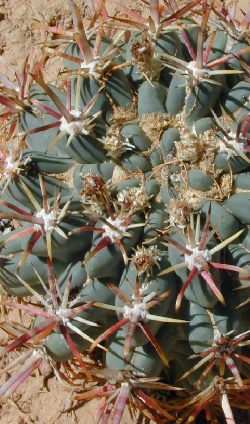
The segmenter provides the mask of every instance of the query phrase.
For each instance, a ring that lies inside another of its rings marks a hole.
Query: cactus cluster
[[[1,173],[0,217],[2,221],[0,279],[4,316],[0,327],[9,334],[12,341],[0,350],[1,358],[16,349],[19,357],[0,372],[8,372],[10,376],[0,390],[1,399],[6,399],[46,359],[60,379],[78,388],[77,401],[100,397],[100,404],[95,417],[95,423],[119,423],[126,403],[157,423],[190,423],[202,416],[204,421],[236,423],[239,410],[248,408],[250,400],[250,352],[249,348],[250,270],[250,12],[243,14],[241,22],[220,0],[196,0],[180,5],[174,0],[165,1],[149,0],[146,18],[112,0],[96,1],[90,26],[84,26],[77,6],[70,0],[74,25],[73,31],[64,31],[54,27],[44,27],[55,36],[43,46],[40,60],[31,65],[27,60],[14,82],[0,75]],[[44,81],[43,70],[47,58],[53,55],[61,56],[64,68],[55,81]],[[33,322],[28,328],[8,320],[8,311],[15,308],[30,314]],[[110,4],[118,10],[112,18],[107,14]]]

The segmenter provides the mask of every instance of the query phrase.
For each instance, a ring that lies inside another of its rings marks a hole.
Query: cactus
[[[181,8],[175,1],[150,0],[147,19],[113,0],[98,2],[89,28],[84,25],[78,7],[69,0],[74,22],[73,32],[50,27],[44,29],[57,33],[57,45],[46,43],[40,60],[32,67],[27,60],[14,88],[5,77],[1,87],[1,180],[0,219],[11,224],[1,235],[0,280],[2,295],[1,305],[5,313],[0,326],[13,339],[0,350],[1,358],[17,349],[19,357],[4,369],[10,376],[0,389],[1,400],[5,400],[44,360],[51,364],[57,376],[72,386],[81,378],[81,393],[75,394],[75,402],[101,398],[94,422],[120,424],[126,403],[156,423],[190,423],[205,417],[203,422],[220,422],[237,423],[238,415],[250,402],[249,295],[250,153],[249,71],[250,67],[249,9],[240,22],[219,0],[186,2]],[[64,71],[53,84],[44,80],[45,57],[58,55],[64,60]],[[8,312],[12,308],[31,314],[32,324],[29,328],[9,321]],[[106,2],[118,10],[112,18],[107,14]],[[158,392],[166,391],[166,400],[159,400]],[[30,300],[31,294],[36,300],[36,307]]]

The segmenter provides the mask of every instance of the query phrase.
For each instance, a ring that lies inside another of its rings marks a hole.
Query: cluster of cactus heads
[[[31,66],[27,59],[21,72],[16,74],[16,83],[0,74],[1,172],[0,217],[2,221],[0,272],[3,317],[0,326],[10,337],[10,342],[0,350],[1,358],[16,350],[18,358],[0,371],[11,376],[0,389],[1,399],[6,399],[45,360],[51,364],[58,378],[78,389],[75,402],[101,398],[94,422],[119,424],[126,404],[158,423],[191,423],[201,416],[208,422],[237,423],[237,412],[250,406],[250,329],[249,325],[250,293],[250,9],[238,19],[220,0],[196,0],[180,5],[174,0],[151,0],[145,17],[112,0],[90,2],[93,15],[90,25],[84,25],[77,5],[68,0],[73,16],[74,29],[66,31],[53,27],[43,27],[54,36],[43,47],[40,60]],[[64,67],[55,81],[44,81],[43,69],[50,55],[61,56]],[[32,324],[27,328],[8,319],[10,309],[18,309],[32,316]],[[117,10],[113,17],[108,14],[110,5]]]

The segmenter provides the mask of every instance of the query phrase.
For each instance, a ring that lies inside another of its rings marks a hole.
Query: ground
[[[31,25],[35,22],[41,22],[45,24],[67,29],[72,27],[72,20],[67,1],[63,0],[0,0],[0,71],[5,72],[8,65],[7,72],[10,79],[16,69],[21,70],[24,61],[28,55],[32,56],[39,47],[39,43],[45,40],[45,35],[44,31],[36,29]],[[58,382],[48,366],[42,365],[39,375],[37,371],[23,383],[11,400],[0,406],[1,424],[61,424],[82,423],[89,424],[94,423],[94,414],[97,407],[97,401],[90,402],[86,405],[77,405],[77,409],[71,410],[71,400],[72,392],[66,387]],[[46,80],[53,80],[61,66],[61,59],[55,58],[50,60],[46,67]],[[88,19],[87,1],[75,1],[79,6],[83,15]],[[127,412],[123,418],[122,424],[134,423]],[[240,0],[239,7],[246,11],[248,6],[248,0]],[[6,341],[5,333],[0,333],[0,345]],[[136,1],[126,1],[126,5],[134,5]],[[2,384],[7,377],[3,375],[0,380]],[[137,5],[139,9],[139,0]]]

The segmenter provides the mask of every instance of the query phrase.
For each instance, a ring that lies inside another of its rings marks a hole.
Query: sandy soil
[[[94,423],[93,415],[97,407],[97,401],[90,402],[86,405],[78,404],[76,408],[71,408],[72,391],[58,382],[48,365],[42,364],[40,372],[36,372],[24,382],[11,399],[0,406],[1,424],[60,424],[83,423],[90,424]],[[66,0],[0,0],[0,71],[5,70],[2,59],[13,69],[20,69],[26,57],[36,50],[41,42],[45,40],[45,35],[43,31],[32,28],[32,22],[36,21],[66,29],[72,28],[72,19]],[[53,80],[61,66],[60,58],[52,58],[46,68],[46,77]],[[85,19],[89,17],[85,2],[78,0],[77,2]],[[128,413],[123,418],[122,424],[134,423],[138,420],[131,420]],[[1,331],[0,336],[0,344],[5,344],[7,336]],[[243,10],[247,10],[248,0],[243,0],[239,2]],[[3,375],[0,380],[2,384],[9,376]],[[126,5],[135,4],[135,1],[126,1]],[[7,69],[8,75],[11,75],[11,70]],[[20,319],[16,316],[16,320]]]

